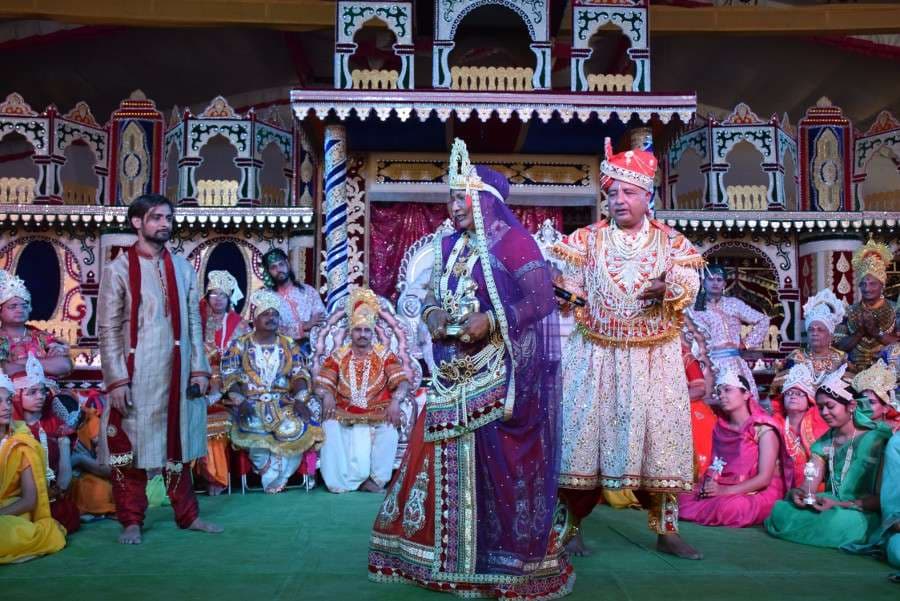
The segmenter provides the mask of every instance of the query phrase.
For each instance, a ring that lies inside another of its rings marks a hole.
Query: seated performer
[[[823,418],[830,428],[812,447],[812,460],[802,469],[811,475],[801,488],[793,488],[786,499],[776,503],[765,525],[769,533],[776,537],[803,544],[836,548],[849,544],[866,543],[880,525],[879,502],[876,488],[885,445],[891,434],[889,428],[872,420],[867,401],[855,399],[843,377],[845,370],[844,365],[835,372],[828,374],[817,390],[816,401]],[[825,485],[825,493],[814,493],[823,481]]]
[[[336,493],[359,490],[380,493],[390,479],[397,450],[401,414],[400,402],[408,392],[408,381],[399,358],[386,347],[375,342],[376,332],[375,327],[379,308],[378,299],[369,288],[357,288],[352,291],[346,305],[351,343],[341,347],[325,360],[316,377],[316,394],[322,400],[325,441],[320,453],[321,472],[328,490]]]
[[[87,521],[115,513],[115,505],[112,488],[110,466],[99,462],[97,453],[100,441],[99,436],[101,423],[102,405],[98,395],[92,395],[82,407],[84,420],[77,433],[78,440],[72,455],[73,469],[72,497],[82,516],[82,521]]]
[[[900,569],[900,432],[893,435],[886,446],[883,462],[880,497],[881,523],[865,544],[851,544],[841,547],[847,551],[873,555],[885,558],[891,567]],[[892,581],[900,583],[900,570],[890,576]]]
[[[773,411],[780,424],[788,454],[792,457],[794,481],[791,487],[801,487],[804,482],[803,468],[810,459],[812,446],[829,428],[820,414],[815,401],[816,381],[812,374],[810,363],[802,362],[791,367],[783,381],[783,392],[778,400],[773,402]]]
[[[897,377],[894,371],[880,359],[869,368],[857,374],[852,381],[852,386],[857,393],[866,397],[871,405],[873,420],[883,422],[895,432],[900,430],[900,403],[896,396]]]
[[[885,348],[898,340],[895,332],[897,325],[897,317],[895,309],[885,298],[883,293],[887,278],[887,267],[893,259],[890,251],[885,245],[869,240],[867,244],[854,252],[852,266],[861,300],[848,308],[845,330],[847,334],[838,340],[837,345],[840,349],[849,353],[848,373],[856,373],[870,367]]]
[[[776,420],[764,412],[750,394],[749,385],[743,377],[731,371],[718,374],[716,383],[719,401],[717,408],[719,416],[713,435],[713,462],[704,477],[691,493],[684,493],[679,496],[679,511],[681,519],[712,526],[744,527],[761,524],[769,514],[773,506],[791,486],[793,464],[785,449]]]
[[[794,365],[801,364],[807,365],[814,381],[836,370],[847,361],[847,354],[833,347],[834,333],[843,321],[845,314],[844,303],[836,297],[830,289],[823,289],[807,301],[803,308],[804,322],[807,335],[807,349],[800,348],[791,351],[780,366],[772,384],[771,390],[774,396],[783,389],[783,382],[789,371]]]
[[[312,420],[304,397],[308,391],[309,379],[298,345],[293,339],[278,333],[283,305],[279,295],[264,289],[255,291],[249,300],[254,314],[254,331],[233,340],[222,362],[223,387],[232,404],[237,407],[231,434],[232,444],[238,448],[246,449],[256,471],[260,475],[265,492],[274,494],[283,490],[289,478],[296,472],[305,451],[320,446],[324,438],[321,428]]]
[[[0,364],[9,375],[25,371],[25,363],[29,353],[33,354],[41,364],[43,371],[48,377],[55,378],[63,377],[71,372],[73,366],[67,345],[49,333],[27,325],[31,310],[31,296],[23,281],[18,277],[0,269]]]
[[[210,390],[207,399],[209,404],[207,412],[207,455],[199,459],[195,467],[197,473],[207,482],[207,492],[211,497],[220,494],[228,487],[230,474],[228,459],[229,436],[232,424],[230,411],[221,403],[222,391],[221,360],[231,340],[248,332],[250,327],[233,308],[244,297],[236,279],[227,271],[216,270],[208,273],[206,294],[200,302],[200,314],[204,338],[204,346],[211,369]]]
[[[25,424],[12,421],[12,398],[14,387],[9,377],[0,372],[0,564],[18,563],[61,550],[66,545],[65,528],[52,518],[47,490],[44,453],[39,442],[34,438]]]
[[[687,311],[687,315],[707,339],[709,350],[709,357],[718,372],[736,371],[746,379],[750,386],[750,394],[759,401],[759,393],[750,367],[742,356],[744,350],[758,349],[762,344],[768,332],[770,323],[769,317],[751,307],[739,299],[724,295],[727,279],[725,268],[719,265],[710,265],[707,270],[702,290],[698,296],[693,308]],[[741,334],[741,324],[751,324],[753,329],[743,338]]]
[[[423,413],[415,424],[401,468],[391,485],[375,520],[369,551],[369,579],[382,582],[403,582],[469,597],[553,599],[567,594],[575,580],[552,527],[556,493],[559,444],[556,408],[559,401],[559,361],[556,306],[548,266],[533,238],[504,203],[510,187],[503,175],[488,168],[471,166],[464,142],[455,140],[449,165],[450,198],[447,205],[455,231],[435,237],[432,285],[424,303],[423,318],[432,333],[434,358],[438,366]]]
[[[66,400],[59,397],[48,398],[49,391],[40,362],[29,352],[25,372],[12,376],[15,392],[13,403],[15,417],[22,419],[43,449],[45,464],[45,473],[52,517],[66,528],[68,534],[72,534],[80,528],[80,513],[71,495],[70,488],[72,481],[72,452],[76,431],[82,419],[80,408],[75,400],[70,397]]]

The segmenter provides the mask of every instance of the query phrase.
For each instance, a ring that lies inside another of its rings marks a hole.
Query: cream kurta
[[[681,313],[694,299],[699,288],[698,268],[703,260],[683,235],[656,222],[646,222],[639,237],[626,240],[622,232],[604,222],[574,232],[554,248],[555,254],[565,260],[564,285],[588,300],[588,306],[576,312],[577,329],[570,335],[563,357],[562,451],[560,487],[579,489],[641,489],[669,492],[691,489],[693,477],[690,404],[679,336]],[[666,273],[667,292],[662,304],[636,300],[650,279]]]
[[[160,468],[166,464],[166,445],[167,415],[173,341],[173,332],[167,309],[163,280],[165,272],[162,260],[141,257],[141,301],[138,311],[139,331],[131,389],[133,407],[121,423],[133,446],[134,466],[140,468]],[[206,455],[207,406],[203,400],[189,400],[185,393],[192,375],[209,375],[210,369],[204,350],[198,299],[197,276],[190,264],[182,258],[173,255],[181,312],[181,444],[184,462]],[[98,306],[98,330],[104,385],[109,390],[127,379],[126,356],[130,347],[129,337],[131,297],[128,280],[128,256],[123,252],[105,267],[100,284]]]

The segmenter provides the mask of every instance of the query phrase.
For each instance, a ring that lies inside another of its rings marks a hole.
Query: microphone
[[[579,307],[583,307],[586,306],[586,300],[583,298],[561,287],[554,284],[554,290],[555,296],[565,301],[573,304]]]

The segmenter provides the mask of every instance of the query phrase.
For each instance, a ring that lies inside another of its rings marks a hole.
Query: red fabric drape
[[[369,285],[376,294],[395,300],[397,275],[403,257],[407,250],[413,243],[429,233],[434,232],[447,217],[446,205],[439,203],[409,203],[371,203],[370,215]],[[556,229],[562,230],[562,207],[520,206],[512,206],[511,209],[529,232],[535,233],[546,219],[552,220]]]
[[[376,294],[392,299],[396,298],[396,285],[397,273],[404,254],[409,247],[418,239],[436,230],[447,217],[447,207],[440,203],[372,203],[370,207],[370,230],[369,285]]]

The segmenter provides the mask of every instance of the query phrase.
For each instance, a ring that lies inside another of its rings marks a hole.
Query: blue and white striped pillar
[[[348,210],[345,184],[347,173],[346,130],[344,126],[332,124],[325,127],[324,170],[324,202],[327,288],[326,307],[330,314],[340,300],[348,294],[349,253],[347,224]]]

